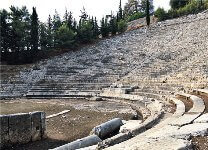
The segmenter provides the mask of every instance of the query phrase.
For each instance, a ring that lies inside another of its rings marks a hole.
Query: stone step
[[[174,94],[177,96],[181,96],[186,98],[188,100],[193,102],[193,106],[189,111],[189,113],[202,113],[205,109],[205,105],[203,99],[200,98],[194,95],[183,93],[178,93]]]
[[[143,89],[135,89],[134,92],[141,92],[150,93],[164,95],[171,95],[175,93],[173,91],[165,90],[152,89],[148,88],[143,88],[145,89],[141,88]]]
[[[175,98],[170,98],[170,101],[176,105],[176,109],[173,115],[174,117],[178,117],[183,115],[185,112],[185,106],[183,102]]]
[[[208,96],[208,89],[194,89],[193,92],[196,92],[198,94],[204,94]]]
[[[51,98],[60,98],[65,97],[65,98],[69,97],[67,98],[74,97],[89,97],[96,96],[97,93],[93,92],[80,92],[76,91],[78,92],[28,92],[25,96],[25,97],[30,98],[36,98],[40,97]]]
[[[178,95],[183,96],[187,98],[187,100],[191,100],[193,103],[193,107],[186,113],[173,122],[170,123],[170,125],[175,126],[180,126],[180,127],[191,123],[201,115],[205,109],[205,107],[204,103],[202,99],[196,96],[188,94],[182,93],[178,93],[175,95]]]
[[[84,90],[76,88],[72,89],[73,88],[69,89],[65,90],[67,89],[31,89],[27,92],[34,92],[32,93],[37,92],[58,92],[62,93],[69,92],[93,92],[98,93],[101,91],[99,90],[88,90],[84,89]]]
[[[159,94],[150,93],[142,92],[130,92],[130,94],[135,95],[143,96],[148,98],[161,99],[163,98],[163,96]]]

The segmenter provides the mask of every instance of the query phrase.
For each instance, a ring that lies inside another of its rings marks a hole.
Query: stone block
[[[24,113],[20,114],[14,114],[9,116],[9,137],[11,144],[22,143],[28,143],[31,139],[31,115],[29,114]]]
[[[41,140],[45,133],[45,118],[44,120],[45,113],[43,112],[32,112],[31,114],[30,112],[31,118],[31,123],[32,121],[31,127],[31,131],[32,141],[34,141]]]
[[[9,139],[9,125],[8,127],[9,121],[9,116],[4,115],[0,115],[0,149],[3,148],[3,147],[8,145]]]

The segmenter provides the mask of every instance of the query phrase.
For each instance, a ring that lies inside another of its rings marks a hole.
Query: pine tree
[[[97,18],[95,16],[94,25],[94,37],[97,38],[98,38],[99,34],[100,34],[99,31],[99,27],[97,22]]]
[[[146,21],[148,27],[150,24],[150,5],[149,0],[147,0],[146,5]]]
[[[29,13],[28,12],[26,8],[27,7],[22,7],[22,9],[20,9],[17,7],[11,6],[10,8],[11,12],[10,15],[11,21],[10,19],[11,29],[12,29],[11,32],[12,40],[10,45],[11,47],[11,51],[13,52],[17,52],[17,53],[23,50],[25,50],[25,47],[30,47],[28,46],[29,44],[31,39],[31,35],[29,34],[31,30],[30,19]]]
[[[67,10],[66,8],[65,13],[63,19],[64,23],[67,23],[69,15],[68,11]]]
[[[107,37],[109,35],[109,31],[108,26],[107,19],[103,17],[101,21],[101,29],[100,29],[102,37]]]
[[[68,15],[67,21],[67,25],[69,29],[72,29],[73,25],[73,18],[71,10]]]
[[[2,58],[2,53],[4,53],[8,52],[10,48],[10,43],[11,45],[10,41],[11,39],[10,35],[11,37],[11,30],[9,26],[9,22],[8,24],[7,19],[9,18],[9,14],[4,8],[1,12],[0,10],[0,34],[1,32],[0,40],[1,56]]]
[[[37,9],[33,7],[33,11],[31,17],[31,50],[33,51],[37,51],[38,49],[38,27],[39,29],[38,25],[39,27],[38,22],[38,16],[36,10]]]
[[[52,27],[53,33],[53,47],[55,47],[59,44],[57,43],[58,41],[57,32],[59,28],[60,26],[61,28],[62,23],[59,15],[57,11],[55,9],[55,14],[54,14],[52,23],[53,25],[53,29]]]
[[[41,50],[46,50],[48,45],[49,40],[48,39],[48,34],[46,26],[44,23],[41,23],[40,26],[40,46]]]
[[[110,30],[112,35],[115,35],[116,34],[118,30],[117,25],[117,21],[115,17],[116,16],[112,16],[110,22]]]

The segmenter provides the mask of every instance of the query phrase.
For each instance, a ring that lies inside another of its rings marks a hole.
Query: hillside
[[[47,149],[62,145],[78,138],[82,138],[89,135],[92,128],[109,119],[121,115],[114,112],[119,111],[123,115],[131,115],[124,122],[123,129],[107,138],[103,138],[101,143],[94,145],[93,149],[99,148],[116,149],[151,149],[154,145],[154,149],[195,149],[206,149],[208,141],[207,133],[208,123],[208,46],[208,10],[196,15],[185,16],[180,18],[151,24],[150,28],[142,27],[111,38],[102,40],[95,44],[81,48],[79,51],[71,51],[61,55],[29,65],[21,66],[13,66],[1,65],[1,99],[8,99],[12,101],[2,100],[1,102],[5,112],[9,113],[14,111],[16,112],[31,110],[31,102],[43,111],[50,112],[52,114],[67,108],[73,111],[65,116],[60,116],[56,118],[56,124],[53,124],[53,120],[47,120],[47,129],[50,134],[48,140],[58,139],[50,143],[54,146],[47,147],[44,141],[38,141],[42,149]],[[86,120],[76,122],[76,136],[70,137],[68,133],[74,132],[74,128],[70,130],[71,126],[68,121],[77,115],[78,111]],[[114,113],[104,117],[103,110]],[[8,109],[13,107],[16,100],[16,105],[15,109]],[[62,139],[71,139],[62,143]],[[31,143],[33,148],[39,145]],[[85,126],[79,126],[82,122]],[[95,120],[94,116],[100,118]],[[139,120],[130,120],[134,118]],[[91,123],[87,123],[90,119]],[[62,129],[62,133],[58,131]]]
[[[197,15],[189,15],[189,16],[157,23],[152,25],[149,29],[143,28],[136,30],[127,32],[121,35],[109,39],[103,40],[92,46],[82,48],[80,51],[70,52],[38,63],[29,68],[21,70],[16,76],[9,77],[6,72],[1,72],[2,77],[7,77],[1,79],[2,96],[7,96],[12,94],[18,96],[24,94],[33,86],[45,83],[55,84],[75,82],[105,83],[109,85],[116,82],[128,84],[138,85],[154,80],[177,83],[184,86],[186,88],[204,87],[208,82],[208,45],[208,12],[204,12]]]

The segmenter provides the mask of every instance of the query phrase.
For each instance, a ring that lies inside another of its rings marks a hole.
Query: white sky
[[[80,11],[83,7],[84,6],[88,14],[88,15],[92,16],[92,15],[97,17],[100,20],[104,15],[109,14],[111,13],[111,9],[114,13],[118,10],[119,2],[121,0],[0,0],[0,9],[4,9],[9,10],[9,7],[12,5],[20,7],[23,6],[27,6],[27,7],[30,13],[31,12],[33,6],[36,7],[38,15],[40,20],[44,22],[47,20],[49,14],[53,15],[56,9],[61,16],[62,17],[65,11],[65,8],[69,9],[67,10],[73,12],[73,16],[78,19],[80,15]],[[166,10],[169,9],[169,0],[154,0],[154,4],[155,8],[158,8],[158,6],[165,8]],[[124,4],[129,0],[122,0],[122,6],[123,8]]]

